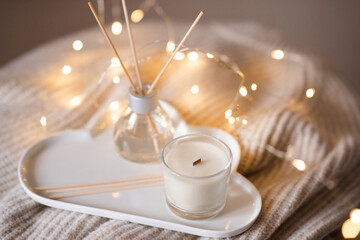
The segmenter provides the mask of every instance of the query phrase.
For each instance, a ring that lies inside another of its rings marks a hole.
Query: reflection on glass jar
[[[159,104],[158,97],[158,93],[156,89],[147,95],[140,95],[135,93],[133,89],[129,88],[129,106],[122,114],[116,124],[114,130],[114,142],[117,152],[126,159],[131,161],[143,163],[160,160],[161,156],[161,152],[165,144],[173,138],[174,128],[170,119],[166,113]],[[145,90],[149,88],[149,84],[145,84]]]

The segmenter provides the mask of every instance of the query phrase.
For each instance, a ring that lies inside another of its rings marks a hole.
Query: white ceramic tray
[[[163,186],[114,192],[52,200],[33,191],[33,187],[80,183],[141,176],[161,173],[161,162],[146,165],[133,163],[123,159],[114,151],[112,140],[112,127],[97,136],[92,136],[88,130],[81,130],[65,131],[41,140],[29,147],[21,157],[18,172],[21,185],[27,194],[36,201],[48,206],[100,216],[110,218],[129,221],[156,227],[179,231],[201,236],[214,237],[228,237],[236,235],[248,229],[256,219],[261,209],[261,198],[256,188],[246,179],[238,173],[233,173],[231,177],[226,206],[221,214],[213,218],[194,221],[182,219],[174,215],[166,206]],[[235,172],[240,158],[240,149],[238,143],[230,134],[218,129],[202,127],[187,127],[185,132],[200,132],[215,136],[227,143],[232,150],[234,155],[233,172]]]

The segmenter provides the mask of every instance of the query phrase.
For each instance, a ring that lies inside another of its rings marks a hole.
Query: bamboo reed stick
[[[140,74],[139,66],[134,42],[130,23],[127,9],[125,0],[122,0],[123,9],[125,18],[130,45],[132,52],[133,57],[136,71],[142,95],[146,95],[144,89],[142,81]],[[149,113],[146,114],[149,123],[151,127],[159,138],[163,146],[167,145],[163,137],[158,131]],[[153,141],[156,152],[160,151],[159,150],[158,142],[155,136],[153,136]]]
[[[129,40],[135,66],[136,73],[138,80],[139,85],[141,90],[142,95],[145,95],[143,84],[140,73],[138,64],[138,60],[136,52],[135,45],[133,37],[131,25],[129,21],[129,18],[126,5],[126,1],[124,0],[122,0],[123,9],[126,23]]]
[[[63,189],[76,187],[91,186],[96,186],[110,184],[116,184],[124,182],[129,182],[143,180],[150,180],[155,179],[162,178],[162,175],[160,174],[156,174],[158,175],[152,175],[140,177],[136,177],[119,179],[110,180],[91,182],[83,183],[71,184],[61,185],[51,186],[47,186],[35,187],[34,190],[41,191],[49,190],[54,189]]]
[[[176,54],[180,49],[191,33],[205,12],[201,11],[183,38],[177,47],[168,60],[157,76],[153,82],[151,86],[147,92],[147,94],[150,94],[158,82],[160,78],[171,62]]]
[[[122,67],[135,93],[138,94],[138,92],[135,85],[130,76],[128,72],[115,47],[106,30],[98,16],[91,2],[88,2],[88,4],[97,22],[106,38],[110,46],[113,50],[114,51],[116,56],[119,60]]]
[[[144,188],[163,185],[163,181],[162,179],[154,181],[146,182],[139,184],[132,184],[116,186],[109,188],[103,188],[97,189],[90,191],[82,191],[78,192],[68,193],[61,195],[57,195],[49,196],[50,199],[59,199],[63,198],[80,196],[96,194],[108,192],[117,191],[122,191],[127,190],[140,188]]]

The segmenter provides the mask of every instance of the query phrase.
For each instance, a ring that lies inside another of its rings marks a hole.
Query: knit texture
[[[233,97],[238,93],[231,75],[213,67],[206,67],[196,76],[198,83],[209,81],[204,94],[205,101],[198,103],[186,97],[189,90],[186,82],[178,81],[182,77],[189,77],[183,69],[171,68],[159,85],[161,98],[175,106],[189,124],[213,126],[224,129],[237,135],[242,151],[238,171],[250,180],[260,192],[263,204],[259,217],[250,229],[234,238],[241,239],[331,239],[339,237],[339,230],[352,209],[360,206],[360,111],[358,97],[343,86],[340,80],[319,61],[286,45],[275,33],[253,24],[222,24],[212,23],[204,26],[199,25],[188,41],[188,45],[224,54],[237,64],[245,75],[250,98]],[[99,29],[95,28],[70,35],[37,48],[0,69],[0,239],[194,239],[199,237],[178,232],[47,207],[37,203],[25,194],[18,183],[17,166],[21,155],[28,146],[44,137],[63,130],[82,128],[93,118],[112,88],[98,81],[113,55]],[[167,39],[166,29],[158,21],[134,27],[134,36],[138,47],[157,39]],[[223,116],[227,107],[240,105],[248,122],[245,126],[239,122],[231,126]],[[270,152],[272,148],[292,154],[293,158],[303,159],[306,164],[306,171],[298,171],[289,160],[283,159]],[[126,35],[122,34],[115,40],[121,56],[128,56],[130,52]],[[70,108],[68,104],[72,97],[81,94],[86,97],[78,108]],[[284,50],[285,58],[280,61],[270,58],[271,51],[279,48]],[[77,39],[84,41],[84,49],[78,53],[71,49],[72,42]],[[179,38],[186,29],[188,24],[177,24],[175,29]],[[68,75],[61,74],[61,69],[66,64],[71,65],[73,71]],[[315,88],[315,97],[307,98],[305,94],[307,88]],[[44,114],[47,118],[47,126],[45,131],[39,121]],[[257,92],[250,92],[250,83],[257,83]],[[121,77],[121,84],[127,80]],[[144,63],[143,72],[147,69]]]

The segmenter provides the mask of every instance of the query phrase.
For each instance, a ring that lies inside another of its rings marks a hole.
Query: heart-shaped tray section
[[[161,163],[141,164],[131,162],[121,158],[114,150],[112,139],[112,128],[108,129],[97,136],[92,136],[90,130],[81,130],[65,131],[43,139],[34,144],[27,149],[21,158],[18,171],[20,182],[26,193],[36,201],[48,206],[100,216],[110,218],[129,221],[138,223],[202,236],[215,237],[229,237],[241,233],[250,227],[257,217],[261,208],[261,198],[255,187],[246,179],[238,173],[232,174],[228,193],[227,202],[223,212],[213,218],[195,221],[187,220],[177,217],[167,208],[165,198],[163,186],[129,190],[118,192],[112,192],[53,200],[34,191],[34,187],[81,183],[150,175],[161,173]],[[234,137],[219,129],[203,127],[183,127],[175,135],[198,132],[215,136],[227,143],[232,150],[234,158],[232,168],[235,172],[240,158],[240,148]],[[178,113],[166,105],[165,111],[172,117],[179,117]]]

